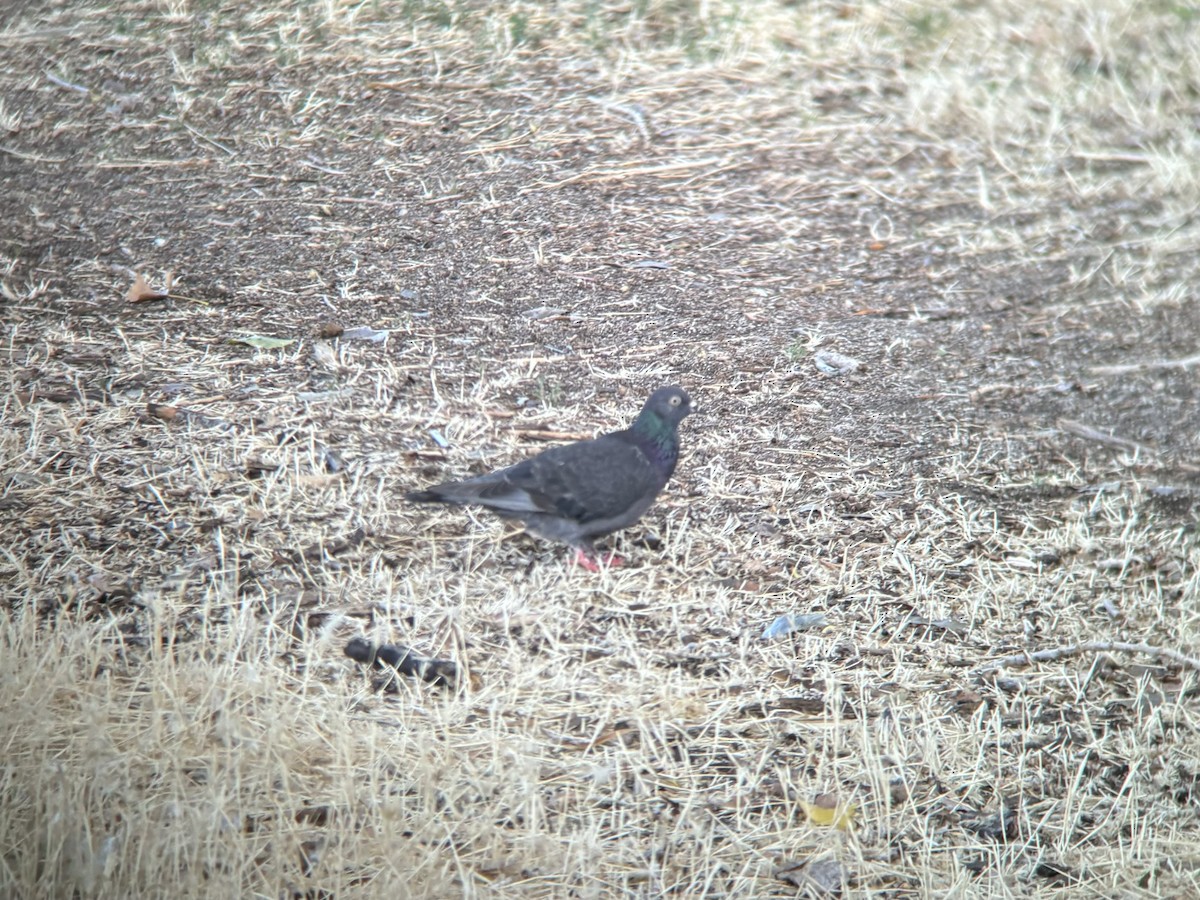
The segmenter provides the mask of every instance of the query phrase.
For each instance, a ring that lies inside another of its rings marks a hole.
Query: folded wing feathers
[[[526,513],[550,514],[581,522],[618,515],[631,507],[649,491],[657,493],[663,481],[638,447],[615,435],[607,435],[596,440],[552,449],[538,456],[503,470],[459,482],[452,482],[410,495],[409,499],[483,505],[498,512],[519,516]]]

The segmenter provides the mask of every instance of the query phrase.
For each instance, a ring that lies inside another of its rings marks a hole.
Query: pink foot
[[[593,557],[588,555],[585,551],[577,549],[574,561],[586,570],[590,572],[600,572],[600,563],[607,567],[614,567],[622,565],[625,560],[614,553],[610,553],[602,557]]]

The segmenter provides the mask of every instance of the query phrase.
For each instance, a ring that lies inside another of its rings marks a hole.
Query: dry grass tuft
[[[1180,898],[1200,894],[1200,715],[1194,659],[1200,640],[1200,414],[1195,403],[1200,17],[1184,3],[712,3],[188,2],[42,2],[0,14],[0,294],[4,312],[0,386],[0,896],[534,897],[1011,896]],[[684,423],[684,462],[659,506],[616,542],[631,564],[592,576],[491,518],[402,506],[404,489],[532,454],[551,432],[588,434],[625,424],[652,386],[682,382],[706,410]],[[462,666],[458,688],[367,671],[343,652],[359,636]],[[764,641],[778,616],[812,613],[824,624]]]

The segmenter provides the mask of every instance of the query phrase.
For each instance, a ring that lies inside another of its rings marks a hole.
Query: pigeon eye
[[[679,406],[681,402],[681,398],[678,396],[672,396],[669,401],[670,406]]]

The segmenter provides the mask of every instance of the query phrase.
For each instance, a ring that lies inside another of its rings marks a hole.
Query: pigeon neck
[[[638,444],[653,462],[669,478],[676,464],[678,453],[678,442],[675,430],[657,414],[648,410],[643,410],[629,429]]]

